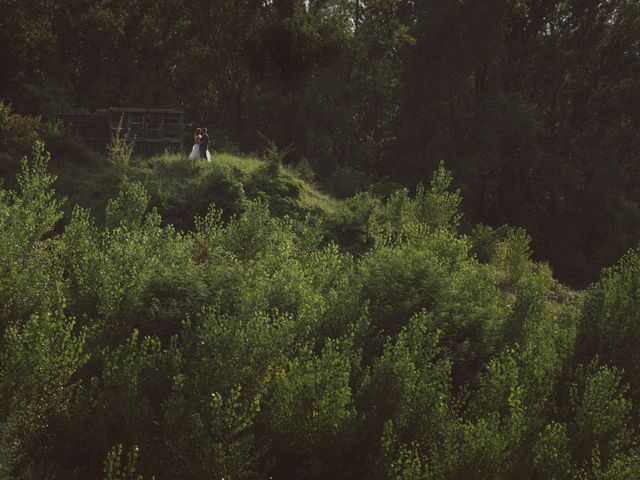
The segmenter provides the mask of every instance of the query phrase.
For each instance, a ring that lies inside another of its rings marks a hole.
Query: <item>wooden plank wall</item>
[[[134,142],[134,151],[139,154],[152,155],[161,153],[165,151],[178,152],[183,150],[184,119],[185,115],[184,109],[178,108],[145,108],[129,107],[115,108],[111,107],[100,112],[91,114],[61,114],[60,117],[67,126],[78,132],[88,145],[99,150],[104,150],[113,135],[117,133],[118,127],[121,121],[121,135],[128,134]]]

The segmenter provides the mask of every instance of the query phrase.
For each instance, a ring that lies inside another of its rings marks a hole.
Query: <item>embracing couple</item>
[[[189,156],[189,160],[195,160],[199,158],[211,161],[211,156],[208,150],[208,145],[209,139],[207,131],[207,128],[197,128],[194,133],[194,145],[191,153]]]

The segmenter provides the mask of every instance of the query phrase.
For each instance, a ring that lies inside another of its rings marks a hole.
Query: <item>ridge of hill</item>
[[[117,194],[120,178],[124,176],[143,185],[151,197],[151,206],[158,209],[166,223],[174,224],[178,229],[192,228],[194,215],[204,215],[211,204],[222,209],[227,218],[240,212],[244,201],[259,198],[266,202],[274,214],[298,217],[313,213],[326,217],[338,215],[344,210],[344,203],[321,191],[319,187],[308,180],[303,179],[292,167],[281,164],[281,159],[261,159],[254,156],[225,153],[214,153],[211,162],[191,161],[183,154],[167,153],[149,158],[133,158],[124,166],[119,166],[99,155],[90,156],[87,162],[71,162],[54,156],[51,167],[57,178],[55,186],[58,193],[67,199],[66,208],[69,214],[74,204],[90,208],[99,221],[103,220],[106,202]]]

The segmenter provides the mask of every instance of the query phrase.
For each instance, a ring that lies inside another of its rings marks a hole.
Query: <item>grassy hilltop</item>
[[[141,182],[152,196],[152,205],[158,207],[167,221],[182,226],[192,225],[194,213],[204,214],[209,204],[214,203],[229,215],[240,211],[242,202],[247,199],[263,198],[278,214],[301,215],[308,213],[327,215],[335,214],[342,208],[339,201],[320,191],[315,185],[303,179],[291,168],[282,166],[279,159],[273,159],[277,164],[269,166],[269,160],[223,153],[214,153],[210,163],[202,161],[190,161],[185,154],[167,154],[150,158],[134,158],[127,163],[126,174],[129,179]],[[53,163],[53,170],[57,176],[56,187],[61,194],[67,196],[70,204],[80,204],[99,210],[117,190],[121,169],[105,158],[97,157],[90,162],[68,163]]]
[[[221,210],[226,221],[243,211],[247,201],[263,201],[273,215],[301,221],[309,216],[321,222],[326,241],[337,241],[344,249],[353,253],[363,253],[371,242],[366,230],[369,215],[380,200],[374,194],[365,192],[345,200],[339,200],[321,190],[314,181],[312,171],[284,165],[280,153],[275,150],[267,150],[262,158],[214,151],[211,162],[189,160],[186,154],[169,153],[148,158],[134,156],[121,160],[82,150],[52,158],[51,169],[56,176],[55,186],[58,197],[65,199],[63,209],[68,220],[75,205],[88,208],[99,224],[104,224],[107,202],[116,196],[123,181],[140,183],[149,195],[149,206],[158,210],[164,224],[170,224],[180,230],[193,230],[195,216],[204,216],[212,205]]]

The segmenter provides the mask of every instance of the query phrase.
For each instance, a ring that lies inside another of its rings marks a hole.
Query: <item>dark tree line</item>
[[[507,223],[524,227],[532,234],[536,253],[551,261],[559,278],[579,285],[592,280],[603,265],[611,264],[640,239],[640,209],[638,203],[640,135],[640,7],[636,0],[484,0],[337,0],[99,1],[1,0],[0,59],[0,97],[20,112],[52,115],[62,110],[99,108],[106,105],[181,103],[190,105],[194,118],[212,126],[218,142],[251,151],[260,148],[266,137],[291,150],[291,163],[306,157],[323,179],[339,178],[352,192],[362,187],[362,171],[374,180],[385,178],[411,186],[428,175],[442,159],[454,171],[465,198],[468,225],[481,221],[494,226]]]

